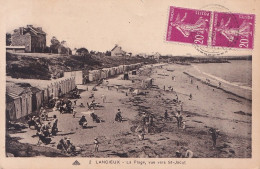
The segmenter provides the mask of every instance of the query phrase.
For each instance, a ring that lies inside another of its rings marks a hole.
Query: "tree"
[[[61,45],[58,39],[54,36],[53,36],[51,40],[51,44],[50,47],[51,53],[58,53],[58,49],[60,46]]]
[[[6,33],[6,46],[10,46],[11,44],[11,34],[10,33]]]
[[[77,53],[82,56],[84,56],[88,54],[90,52],[85,48],[83,47],[78,49],[77,48],[76,53]]]

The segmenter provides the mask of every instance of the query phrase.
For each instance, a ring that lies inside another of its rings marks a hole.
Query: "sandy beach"
[[[51,117],[55,114],[58,118],[58,125],[59,131],[57,136],[52,137],[52,144],[46,145],[56,149],[58,141],[64,137],[70,137],[73,144],[82,149],[78,156],[87,157],[158,157],[165,158],[176,157],[175,152],[183,146],[188,148],[193,151],[194,157],[203,158],[224,158],[228,157],[237,158],[251,158],[251,132],[252,112],[250,99],[240,97],[224,91],[232,88],[228,86],[223,90],[206,84],[200,80],[202,77],[193,78],[193,83],[189,82],[191,77],[183,72],[187,72],[195,77],[194,67],[190,66],[173,64],[166,64],[161,67],[160,65],[146,65],[135,75],[130,75],[130,80],[122,80],[122,75],[107,80],[97,87],[97,91],[90,91],[95,84],[79,85],[81,99],[77,99],[76,112],[77,110],[76,118],[72,118],[72,114],[61,114],[55,109],[49,112],[48,116]],[[154,132],[150,133],[145,133],[145,139],[140,141],[135,129],[141,122],[141,117],[140,113],[144,111],[154,114]],[[36,145],[38,141],[38,137],[34,137],[36,130],[25,129],[21,132],[9,135],[12,137],[20,137],[19,142]],[[80,102],[86,105],[94,99],[89,98],[90,94],[94,94],[96,102],[100,104],[94,112],[104,121],[100,123],[94,123],[89,114],[94,111],[79,107]],[[178,129],[176,120],[173,115],[181,108],[180,103],[173,102],[177,94],[182,103],[183,109],[182,114],[186,123],[186,130]],[[220,130],[220,135],[217,141],[217,147],[213,149],[211,137],[208,131],[212,127]],[[146,89],[141,89],[141,80],[149,77],[153,78],[153,87]],[[83,129],[77,124],[82,115],[86,115],[89,128]],[[119,107],[121,109],[124,120],[122,123],[115,122],[115,115]],[[100,144],[99,152],[94,152],[94,145],[93,143],[96,136],[99,140]],[[128,88],[139,89],[146,94],[138,95],[129,92]],[[164,116],[165,110],[168,110],[170,118],[165,121]],[[106,95],[106,101],[103,103],[101,96]],[[193,95],[192,100],[188,100],[191,93]],[[168,90],[169,86],[173,87],[173,91]],[[107,85],[112,86],[109,91]],[[238,89],[231,89],[235,92]],[[164,92],[164,85],[166,89]],[[171,79],[175,76],[174,80]]]

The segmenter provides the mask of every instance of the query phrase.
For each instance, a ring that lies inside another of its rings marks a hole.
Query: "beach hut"
[[[76,74],[75,77],[76,84],[82,84],[83,82],[83,72],[81,71],[75,71]]]
[[[40,88],[34,87],[29,88],[31,89],[32,95],[32,112],[39,110],[42,105],[43,101],[43,97],[42,90],[38,89]]]
[[[32,113],[32,101],[31,96],[32,98],[32,93],[30,89],[30,88],[27,87],[23,88],[17,85],[14,84],[6,87],[6,91],[7,95],[9,95],[14,101],[15,106],[17,111],[16,112],[16,117],[17,119],[21,117],[23,117],[27,115]]]
[[[15,120],[21,117],[22,112],[21,111],[21,100],[19,96],[14,94],[6,93],[6,120]]]

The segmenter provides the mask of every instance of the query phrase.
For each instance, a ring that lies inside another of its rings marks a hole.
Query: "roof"
[[[27,27],[23,27],[23,34],[27,34],[28,33],[33,36],[41,34],[43,35],[47,35],[46,34],[45,32],[40,29],[42,28],[37,28],[32,26],[34,25],[27,25]],[[15,31],[19,31],[19,29],[15,29]]]
[[[6,93],[10,96],[14,98],[15,97],[17,97],[23,94],[24,93],[26,93],[31,90],[28,88],[23,88],[16,85],[9,85],[11,86],[6,86]]]
[[[116,45],[115,46],[111,51],[115,50],[115,49],[120,46]]]
[[[33,94],[41,91],[39,88],[35,87],[31,87],[30,89]]]
[[[47,34],[45,32],[38,28],[31,26],[33,25],[29,25],[27,26],[33,33],[38,34]]]

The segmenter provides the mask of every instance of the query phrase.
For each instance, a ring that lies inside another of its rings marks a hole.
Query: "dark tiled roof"
[[[16,85],[9,85],[11,86],[6,86],[6,93],[10,96],[12,97],[16,97],[20,95],[29,91],[31,90],[28,88],[23,88]]]

